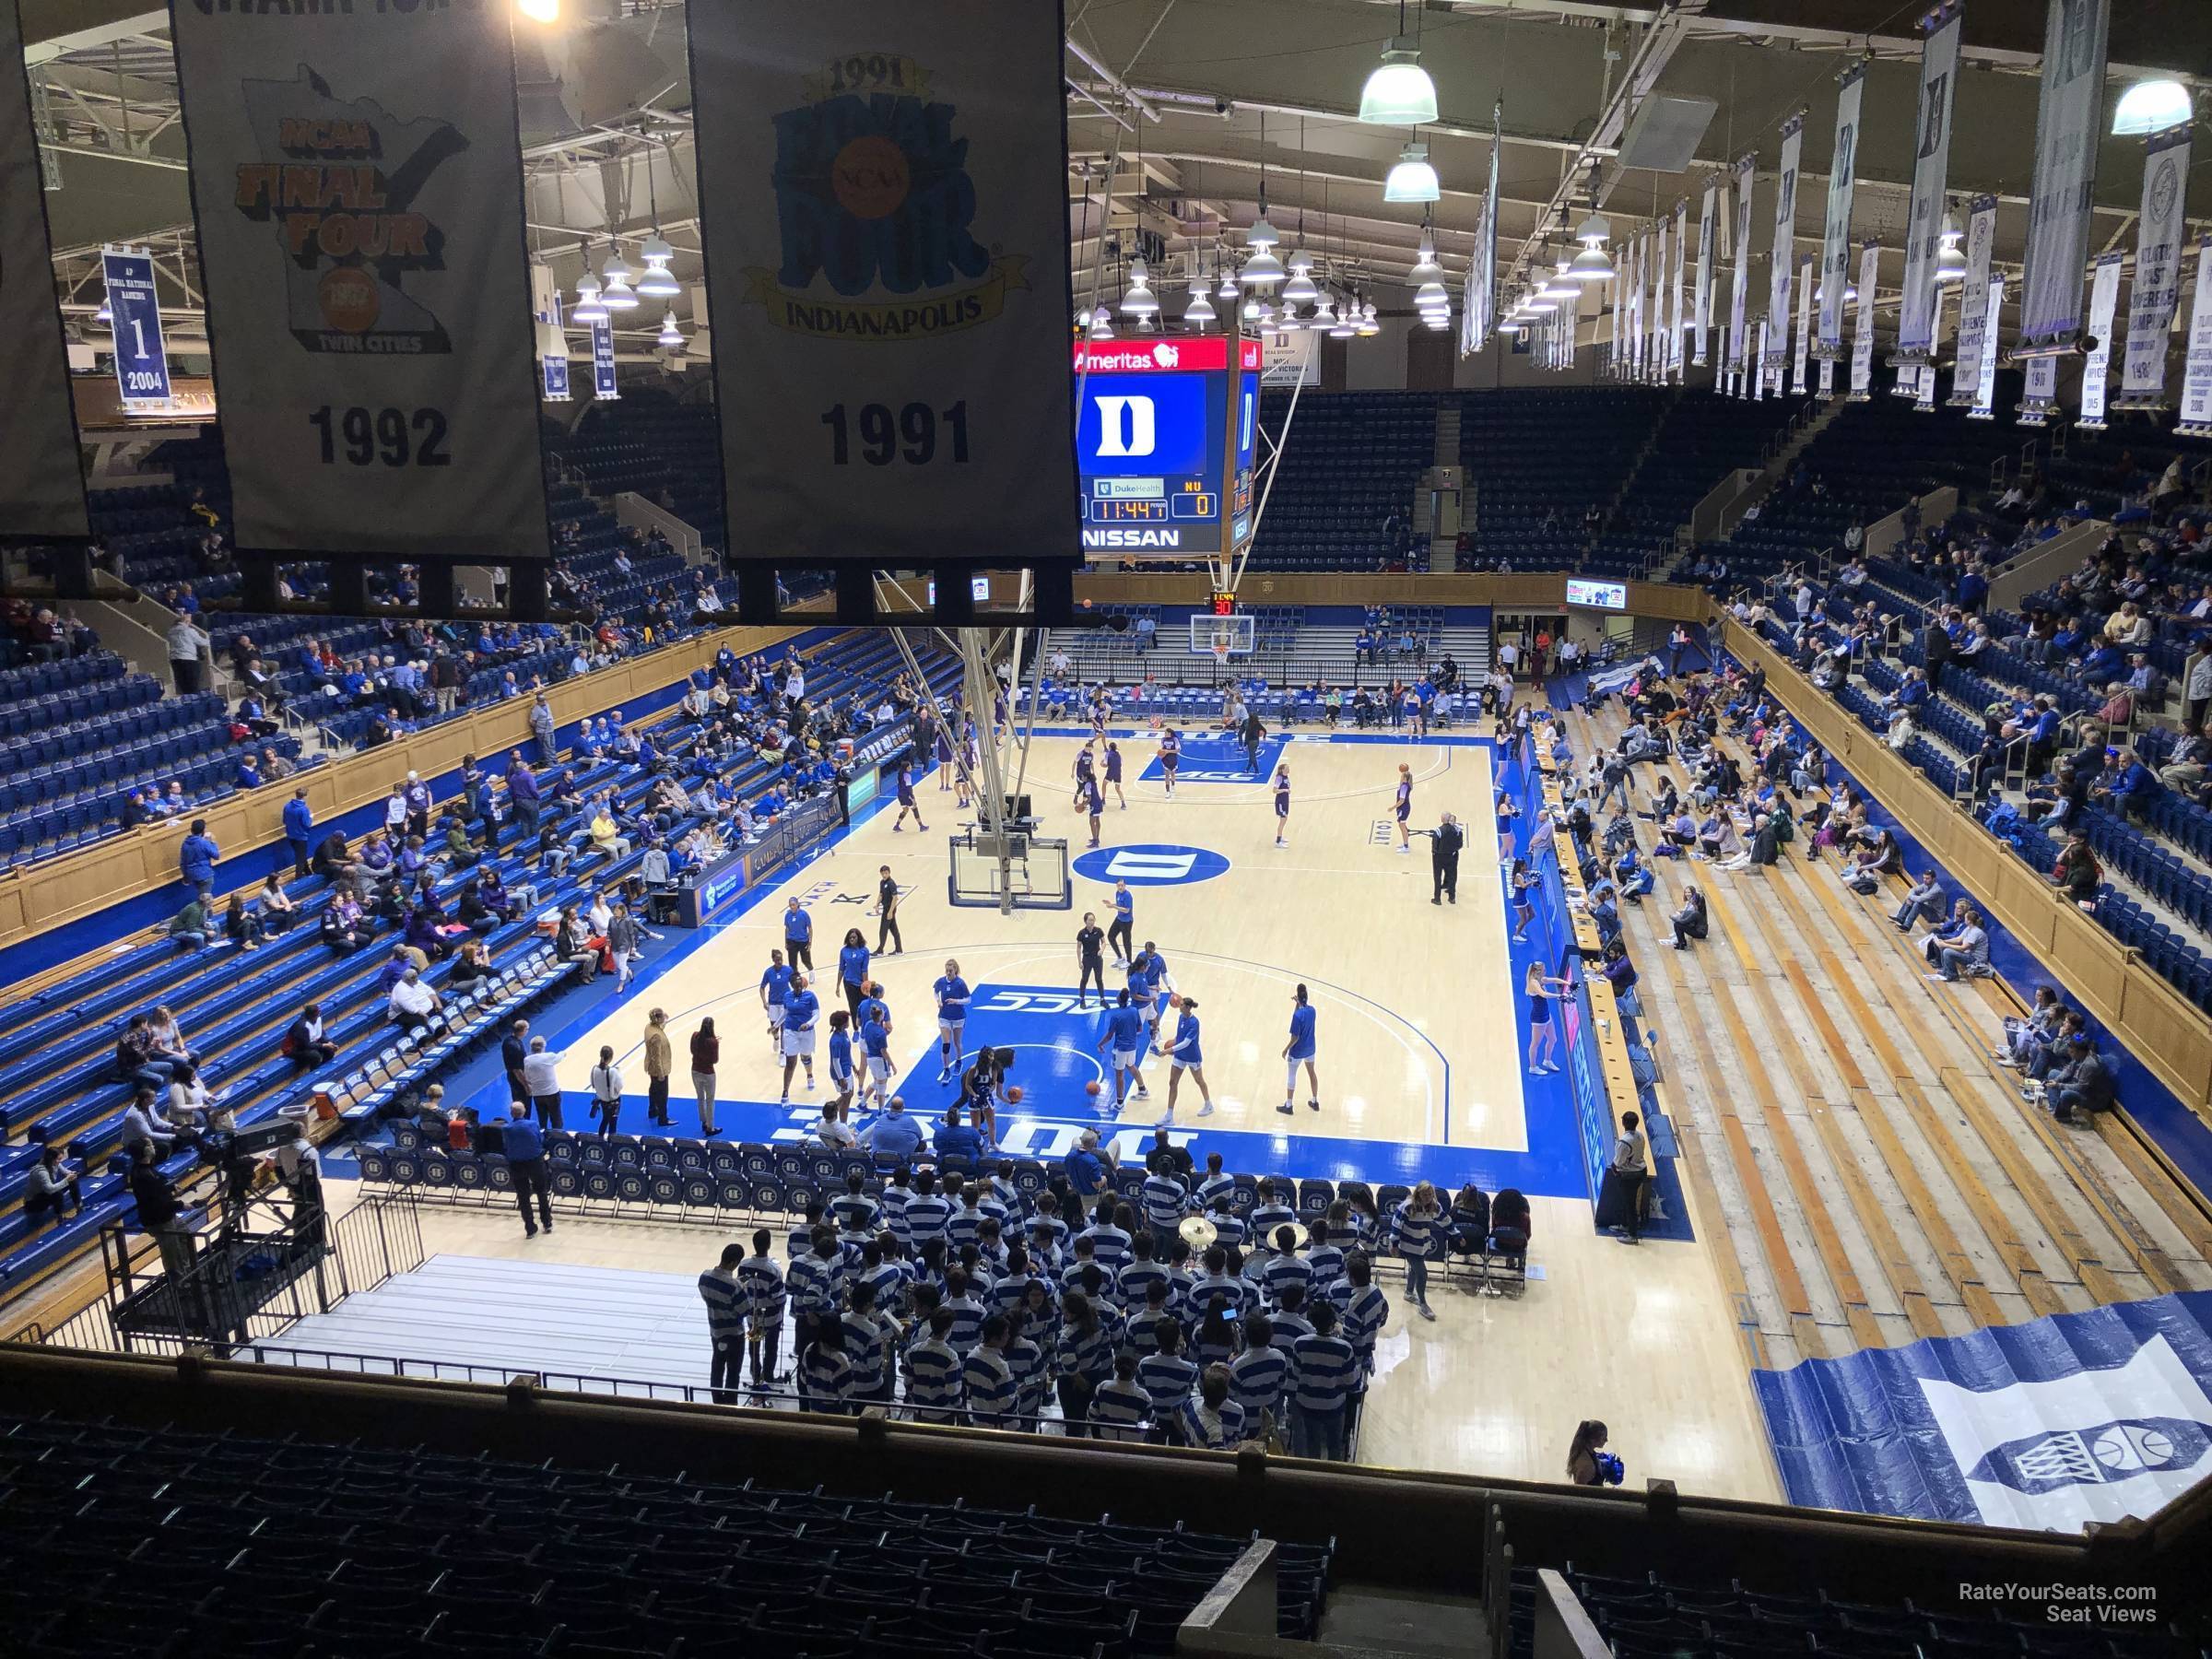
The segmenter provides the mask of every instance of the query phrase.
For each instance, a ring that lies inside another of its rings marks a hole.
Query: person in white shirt
[[[548,1049],[544,1037],[533,1037],[522,1067],[522,1078],[541,1124],[553,1130],[562,1128],[562,1093],[558,1075],[561,1054]]]
[[[172,1121],[196,1127],[204,1123],[212,1102],[212,1095],[192,1064],[185,1062],[178,1065],[172,1074],[169,1089],[169,1115]]]
[[[146,1141],[155,1147],[157,1159],[167,1158],[178,1139],[177,1126],[160,1113],[153,1089],[141,1088],[124,1115],[121,1133],[121,1143],[126,1148]]]
[[[394,1023],[408,1025],[421,1022],[441,1007],[442,999],[437,989],[422,982],[418,969],[410,966],[402,978],[393,985],[388,997],[388,1013]]]

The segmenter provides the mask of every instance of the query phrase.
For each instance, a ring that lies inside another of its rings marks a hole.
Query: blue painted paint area
[[[1230,867],[1228,857],[1206,849],[1167,843],[1139,843],[1085,852],[1072,862],[1076,875],[1110,886],[1119,879],[1133,888],[1194,884],[1219,877]]]
[[[1248,785],[1270,781],[1289,738],[1280,734],[1265,738],[1258,747],[1259,768],[1248,768],[1245,747],[1224,735],[1189,736],[1182,741],[1177,783],[1225,783]],[[1156,753],[1138,774],[1141,782],[1164,782],[1165,771]]]
[[[1015,1056],[1007,1079],[1024,1089],[1023,1111],[1065,1120],[1101,1121],[1112,1117],[1112,1092],[1109,1061],[1100,1048],[1105,1035],[1105,1007],[1092,992],[1082,996],[1064,986],[984,984],[976,986],[962,1037],[970,1054],[984,1047],[1011,1049]],[[951,1100],[958,1091],[953,1082],[936,1087],[924,1062],[898,1085],[907,1092],[910,1107],[923,1110]],[[1140,1030],[1137,1053],[1140,1068],[1151,1054],[1148,1038]],[[1085,1085],[1096,1081],[1102,1088],[1095,1103],[1085,1093]],[[1152,1067],[1161,1087],[1157,1098],[1164,1100],[1164,1070]]]
[[[1752,1379],[1790,1503],[1872,1513],[2074,1532],[2086,1523],[2148,1515],[2212,1470],[2212,1292],[2199,1290],[2124,1303],[1829,1359],[1809,1359],[1786,1371],[1754,1370]]]

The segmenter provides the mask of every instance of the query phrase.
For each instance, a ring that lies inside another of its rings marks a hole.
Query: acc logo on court
[[[1074,871],[1086,878],[1108,884],[1122,880],[1132,887],[1193,884],[1215,878],[1230,868],[1229,858],[1209,850],[1171,844],[1141,844],[1088,851],[1074,860]]]
[[[901,54],[863,52],[837,58],[802,80],[803,104],[771,115],[776,140],[771,179],[776,197],[781,265],[747,270],[748,301],[762,304],[776,325],[810,335],[875,341],[924,338],[988,324],[1002,314],[1007,291],[1026,289],[1024,255],[994,257],[971,229],[982,204],[967,168],[968,139],[956,135],[957,107],[931,97],[929,69]]]

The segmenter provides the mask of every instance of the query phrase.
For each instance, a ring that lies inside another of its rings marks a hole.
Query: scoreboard
[[[1249,539],[1253,516],[1253,464],[1257,445],[1259,343],[1226,336],[1076,343],[1074,367],[1082,392],[1077,424],[1084,549],[1181,559],[1218,556]]]

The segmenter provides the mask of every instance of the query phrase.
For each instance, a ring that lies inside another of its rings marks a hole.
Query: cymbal
[[[1214,1243],[1218,1236],[1218,1230],[1215,1224],[1203,1217],[1190,1217],[1180,1222],[1178,1230],[1182,1240],[1189,1244],[1194,1252],[1203,1252]]]

